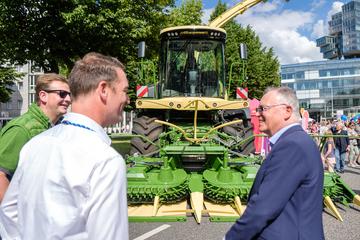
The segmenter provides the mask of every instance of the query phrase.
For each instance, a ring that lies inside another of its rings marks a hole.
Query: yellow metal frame
[[[198,105],[198,110],[204,111],[215,110],[220,110],[225,109],[232,110],[245,108],[249,108],[249,102],[245,100],[237,101],[228,101],[221,98],[199,97],[167,97],[169,98],[157,99],[146,99],[144,98],[136,100],[136,109],[171,109],[179,111],[187,111],[195,108],[195,106],[191,106],[188,109],[188,105],[191,105],[194,101],[198,101],[202,103]],[[180,105],[180,107],[177,106]]]
[[[199,104],[198,105],[199,102],[203,103],[205,107],[209,110],[213,110],[204,100],[200,99],[195,99],[191,101],[186,105],[185,105],[184,109],[188,107],[195,102],[194,126],[194,138],[188,138],[184,130],[174,124],[159,120],[155,120],[156,123],[161,123],[161,124],[173,127],[177,129],[183,134],[185,139],[192,143],[198,143],[204,140],[213,132],[218,129],[226,126],[243,122],[243,120],[238,120],[226,123],[218,126],[212,129],[203,137],[199,139],[197,139],[197,134],[196,136],[197,130],[197,115]]]
[[[242,14],[248,9],[256,5],[261,2],[267,2],[267,0],[244,0],[233,7],[229,9],[225,12],[219,16],[208,25],[210,27],[217,27],[217,28],[222,26],[240,14]],[[286,0],[286,2],[289,2],[291,0]]]

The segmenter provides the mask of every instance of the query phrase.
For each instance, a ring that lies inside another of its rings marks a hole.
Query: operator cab
[[[160,59],[160,81],[161,91],[160,89],[161,98],[182,96],[187,97],[207,97],[224,98],[225,94],[225,72],[224,53],[226,34],[225,30],[218,28],[212,28],[204,26],[187,26],[183,27],[176,27],[163,30],[160,35],[161,42]]]

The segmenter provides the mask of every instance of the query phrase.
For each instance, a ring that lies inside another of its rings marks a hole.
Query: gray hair
[[[292,115],[298,118],[300,118],[299,107],[299,102],[297,97],[294,91],[290,88],[285,86],[280,86],[282,87],[269,87],[265,89],[264,94],[264,95],[270,92],[275,91],[276,91],[276,96],[277,96],[286,104],[292,106],[293,110],[293,111]]]
[[[337,125],[343,129],[344,128],[344,124],[340,122],[337,122],[336,125]]]

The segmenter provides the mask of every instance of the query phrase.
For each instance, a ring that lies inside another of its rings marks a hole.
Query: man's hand
[[[9,184],[9,182],[7,178],[5,173],[4,172],[0,172],[0,205],[8,188]]]

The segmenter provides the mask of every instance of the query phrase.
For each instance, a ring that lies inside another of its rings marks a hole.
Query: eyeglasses
[[[45,92],[50,93],[55,92],[59,92],[59,96],[64,99],[67,97],[68,94],[70,98],[71,97],[71,93],[64,90],[44,90]]]
[[[288,104],[278,104],[274,105],[262,106],[260,106],[254,110],[257,110],[255,111],[261,113],[265,111],[267,111],[268,108],[279,106],[285,106]]]

